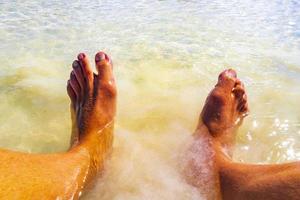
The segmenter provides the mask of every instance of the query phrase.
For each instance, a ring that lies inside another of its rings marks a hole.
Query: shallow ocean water
[[[1,0],[0,5],[0,114],[0,147],[29,152],[52,152],[65,151],[69,147],[70,128],[69,103],[65,88],[72,62],[79,52],[86,52],[92,60],[95,53],[100,50],[107,52],[113,59],[119,94],[114,148],[114,152],[103,177],[83,199],[184,199],[198,199],[199,195],[194,188],[185,183],[180,174],[180,154],[195,127],[206,96],[215,83],[220,72],[227,68],[234,68],[245,83],[251,111],[240,130],[237,139],[237,146],[234,156],[237,161],[255,163],[279,163],[300,159],[300,3],[296,1],[255,1],[251,0],[241,1],[177,1],[173,0],[161,1],[61,1],[13,1]]]

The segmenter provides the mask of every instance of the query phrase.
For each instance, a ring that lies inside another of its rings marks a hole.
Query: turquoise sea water
[[[104,50],[112,57],[119,90],[118,111],[114,152],[105,176],[85,198],[90,199],[97,197],[104,199],[188,199],[199,198],[195,189],[185,183],[180,175],[178,154],[193,131],[206,96],[216,81],[218,73],[227,68],[234,68],[245,83],[249,98],[251,112],[239,132],[235,159],[242,162],[263,163],[277,163],[300,159],[300,3],[296,1],[264,1],[260,0],[230,1],[130,1],[12,1],[0,0],[0,132],[0,147],[29,152],[52,152],[63,151],[68,148],[70,134],[69,103],[65,88],[72,62],[78,52],[86,52],[92,59],[97,50]]]

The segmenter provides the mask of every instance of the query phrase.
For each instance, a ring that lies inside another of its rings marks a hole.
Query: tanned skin
[[[296,162],[284,164],[262,165],[235,163],[232,159],[232,154],[235,142],[235,138],[237,129],[241,124],[248,111],[247,98],[244,87],[240,80],[238,79],[235,71],[230,69],[223,72],[219,75],[218,83],[208,96],[204,107],[200,116],[200,120],[194,135],[194,141],[201,140],[209,143],[207,152],[204,153],[212,159],[210,167],[211,180],[210,185],[215,190],[204,195],[207,199],[242,200],[295,200],[300,199],[300,162]],[[197,175],[192,179],[188,176],[188,181],[199,188],[203,187],[203,182],[201,182],[201,169],[203,172],[203,166],[198,167],[192,159],[189,164],[190,169],[198,170]],[[197,148],[193,144],[191,148]]]
[[[112,63],[109,57],[103,52],[98,52],[95,57],[96,68],[98,72],[97,74],[93,73],[90,63],[86,55],[82,53],[78,55],[78,59],[74,61],[72,65],[73,69],[67,84],[67,91],[71,101],[72,133],[71,143],[72,147],[67,152],[51,154],[30,154],[0,149],[0,199],[78,199],[82,192],[103,169],[105,160],[112,149],[114,117],[116,110],[116,88],[112,68]]]

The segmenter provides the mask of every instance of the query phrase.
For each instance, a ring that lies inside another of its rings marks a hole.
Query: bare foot
[[[248,111],[247,98],[244,87],[240,80],[238,79],[235,70],[229,69],[224,71],[219,75],[218,82],[208,96],[201,114],[199,123],[192,142],[188,150],[185,154],[187,161],[184,167],[184,173],[188,182],[198,188],[205,199],[214,200],[222,199],[221,195],[219,173],[219,165],[216,158],[220,155],[220,151],[225,153],[225,155],[230,156],[232,155],[232,150],[235,140],[235,133]]]
[[[95,63],[98,74],[93,73],[91,66],[87,57],[84,53],[80,53],[72,65],[73,70],[70,75],[70,79],[68,80],[67,87],[68,94],[71,100],[72,131],[72,137],[71,141],[72,145],[77,144],[88,132],[101,130],[105,125],[113,121],[116,109],[116,89],[115,82],[112,70],[112,63],[110,58],[103,52],[98,52],[95,56]]]
[[[214,137],[221,137],[227,132],[231,132],[237,128],[241,123],[243,119],[247,114],[248,112],[247,95],[246,95],[243,83],[238,79],[235,70],[229,69],[224,71],[219,75],[218,82],[214,88],[210,93],[207,98],[203,109],[201,115],[202,122],[206,125],[210,133]]]

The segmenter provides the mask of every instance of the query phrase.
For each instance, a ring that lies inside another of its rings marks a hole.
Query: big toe
[[[219,75],[218,80],[218,85],[219,85],[225,86],[231,89],[235,86],[237,79],[237,72],[236,74],[235,70],[231,69],[226,69],[228,70],[225,70]]]
[[[227,69],[225,70],[219,75],[219,79],[221,78],[225,79],[223,78],[237,78],[237,74],[235,70],[231,69]]]
[[[95,60],[96,66],[98,73],[98,77],[101,82],[109,82],[114,80],[114,78],[112,70],[112,64],[111,60],[108,55],[103,52],[98,52],[95,56]]]
[[[98,72],[97,79],[98,77],[99,89],[103,90],[102,91],[102,92],[106,91],[106,95],[107,94],[115,96],[116,94],[116,89],[114,77],[113,73],[113,69],[112,62],[108,55],[103,52],[99,52],[95,55],[95,59],[96,67]]]

